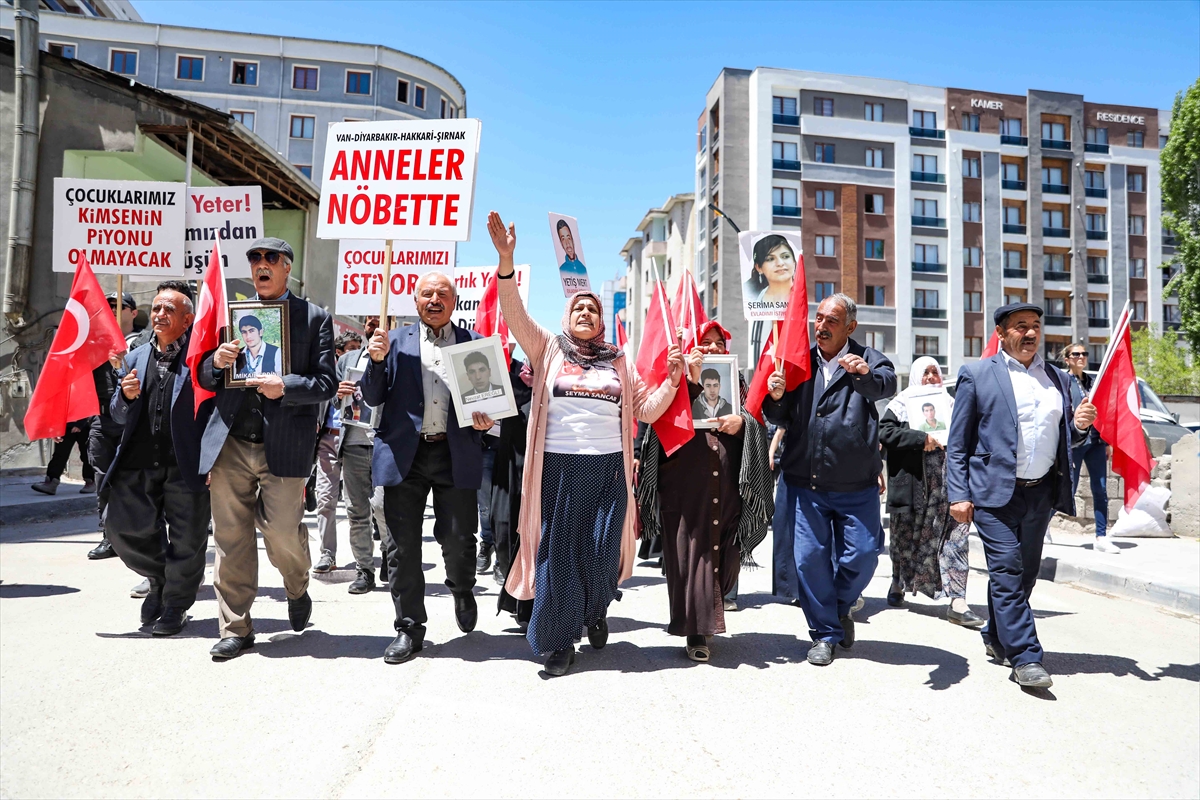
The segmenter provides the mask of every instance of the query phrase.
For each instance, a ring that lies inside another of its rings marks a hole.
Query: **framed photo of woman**
[[[737,355],[707,355],[703,361],[700,377],[701,395],[692,403],[692,412],[695,429],[716,429],[718,417],[741,413],[738,359]]]
[[[227,388],[248,388],[247,379],[261,375],[285,375],[289,373],[290,355],[288,304],[282,301],[253,301],[235,301],[229,303],[229,327],[232,332],[232,340],[238,343],[240,350],[236,363],[226,370],[225,384]]]
[[[447,385],[450,391],[459,425],[467,428],[473,425],[472,415],[475,412],[485,413],[495,421],[517,415],[517,407],[500,338],[492,336],[442,348],[442,354],[447,360]]]
[[[802,251],[802,241],[799,232],[752,231],[739,233],[738,239],[745,320],[751,321],[768,320],[782,320],[785,316]]]

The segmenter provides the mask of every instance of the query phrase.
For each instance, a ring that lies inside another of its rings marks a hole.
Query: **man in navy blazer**
[[[373,484],[384,487],[384,512],[391,538],[386,542],[389,589],[394,603],[396,638],[383,653],[386,663],[403,663],[422,649],[427,617],[424,600],[425,582],[421,564],[423,513],[430,491],[433,495],[434,535],[442,550],[449,588],[453,596],[458,627],[465,633],[474,629],[478,612],[472,590],[475,584],[475,537],[478,527],[476,493],[482,483],[481,432],[494,424],[486,415],[475,414],[473,428],[459,427],[446,380],[450,366],[441,348],[480,338],[478,334],[453,324],[450,317],[457,303],[454,280],[436,271],[420,277],[414,290],[419,323],[390,333],[381,326],[368,343],[369,362],[360,384],[365,404],[384,407],[375,438],[372,468]]]
[[[849,338],[857,326],[855,301],[844,294],[834,294],[820,302],[815,319],[816,344],[810,350],[811,378],[787,393],[784,373],[778,370],[768,378],[769,395],[762,408],[767,420],[788,429],[781,467],[793,507],[788,511],[794,520],[794,549],[802,607],[809,626],[812,645],[807,656],[809,662],[822,667],[832,662],[836,644],[848,648],[855,642],[851,607],[872,579],[884,541],[877,479],[882,471],[876,402],[894,395],[898,381],[893,366],[884,355]]]
[[[206,400],[196,412],[190,372],[185,361],[189,328],[194,318],[193,305],[186,282],[161,283],[149,313],[154,337],[125,357],[127,368],[110,403],[111,418],[122,430],[119,445],[104,479],[109,495],[104,531],[117,554],[129,568],[148,579],[151,588],[141,607],[141,623],[155,623],[151,633],[162,637],[182,631],[204,575],[211,497],[203,474],[199,470],[200,438],[214,405]],[[167,532],[164,539],[158,520],[165,517]]]
[[[1086,400],[1073,410],[1067,376],[1040,356],[1042,308],[1030,303],[1015,303],[997,308],[994,318],[1002,349],[995,356],[962,367],[959,373],[947,448],[947,482],[951,514],[960,524],[973,521],[984,546],[989,572],[989,620],[982,630],[986,651],[993,659],[1012,666],[1014,679],[1023,687],[1048,689],[1053,682],[1042,664],[1042,652],[1029,599],[1040,569],[1042,545],[1049,522],[1056,510],[1074,515],[1070,445],[1084,440],[1096,415],[1095,407]]]

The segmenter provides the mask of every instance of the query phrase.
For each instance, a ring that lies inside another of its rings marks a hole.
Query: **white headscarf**
[[[887,404],[886,410],[892,412],[897,421],[904,423],[908,423],[907,400],[917,394],[929,394],[939,390],[947,394],[944,383],[939,387],[922,385],[922,378],[927,368],[932,365],[937,369],[944,382],[945,377],[941,370],[940,365],[933,357],[923,356],[914,360],[911,365],[908,386]],[[949,403],[952,411],[954,401],[953,397],[949,397]]]

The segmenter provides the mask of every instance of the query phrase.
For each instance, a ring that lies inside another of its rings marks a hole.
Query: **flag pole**
[[[116,307],[114,314],[119,328],[121,327],[120,322],[120,316],[123,310],[123,273],[117,273],[116,278]],[[125,335],[123,329],[121,334]]]
[[[389,324],[388,315],[390,300],[390,291],[393,239],[386,239],[385,244],[383,282],[381,289],[381,299],[380,326],[384,331],[389,330]]]
[[[1130,301],[1126,300],[1121,313],[1113,330],[1104,356],[1093,384],[1093,393],[1107,369],[1118,341],[1123,335],[1129,324],[1129,311]],[[1089,402],[1091,394],[1089,393]]]
[[[777,319],[773,321],[772,342],[778,354],[779,336],[779,322]],[[782,371],[782,358],[778,357],[774,358],[776,371]]]

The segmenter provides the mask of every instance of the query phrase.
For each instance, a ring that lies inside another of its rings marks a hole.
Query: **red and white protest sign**
[[[469,236],[480,128],[478,119],[422,120],[403,120],[337,123],[330,126],[326,142],[317,235],[325,239],[368,239],[424,241],[467,241]]]
[[[335,308],[337,314],[358,315],[376,315],[380,313],[382,284],[384,280],[384,264],[385,244],[381,241],[342,239],[339,243]],[[417,279],[426,272],[439,271],[453,276],[456,244],[444,242],[418,242],[398,241],[393,244],[390,283],[389,315],[416,316],[414,293]]]
[[[454,273],[457,292],[456,308],[451,321],[471,331],[476,328],[476,312],[484,293],[487,278],[498,269],[495,265],[479,267],[459,267]],[[515,265],[515,277],[522,302],[528,307],[529,295],[529,282],[530,266],[525,264]]]
[[[185,220],[185,266],[187,274],[198,278],[203,275],[208,266],[214,241],[222,240],[220,251],[225,278],[250,279],[249,263],[244,254],[251,243],[265,235],[260,186],[188,187]]]
[[[185,275],[184,234],[186,186],[182,183],[54,178],[54,222],[53,271],[74,273],[81,253],[85,255],[95,274],[125,274],[139,280],[154,280]]]

